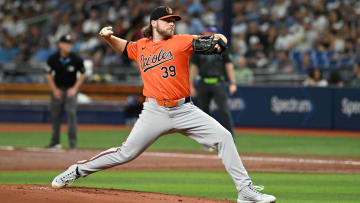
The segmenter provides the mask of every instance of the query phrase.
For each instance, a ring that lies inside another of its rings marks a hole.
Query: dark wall
[[[360,130],[360,89],[317,88],[292,88],[270,87],[239,87],[237,92],[229,100],[229,105],[232,111],[235,126],[260,127],[293,128],[334,129],[339,129]],[[19,122],[46,123],[50,123],[50,114],[46,105],[40,106],[27,105],[15,106],[0,105],[0,122]],[[123,108],[113,108],[103,109],[96,107],[83,109],[80,104],[78,112],[78,119],[79,123],[90,123],[127,124],[134,120],[137,116],[131,114]],[[215,117],[220,120],[214,103],[211,108]],[[66,119],[64,114],[64,123]]]

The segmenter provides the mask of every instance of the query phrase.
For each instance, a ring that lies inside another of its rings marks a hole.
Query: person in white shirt
[[[322,73],[320,69],[318,68],[313,68],[309,70],[308,75],[308,76],[303,83],[304,86],[321,87],[327,87],[328,85],[328,84],[327,80],[323,79]]]

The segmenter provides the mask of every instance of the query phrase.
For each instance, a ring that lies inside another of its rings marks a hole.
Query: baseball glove
[[[220,46],[221,50],[221,52],[224,52],[226,49],[226,45],[224,41],[221,38],[217,40],[214,39],[214,35],[210,35],[212,36],[204,36],[200,38],[196,39],[193,39],[193,48],[195,53],[207,55],[218,54],[220,54],[216,48],[215,47],[216,43],[217,44]]]

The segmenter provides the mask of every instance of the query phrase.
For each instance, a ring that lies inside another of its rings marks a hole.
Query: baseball
[[[112,27],[105,27],[100,31],[100,35],[104,37],[108,37],[113,34]]]

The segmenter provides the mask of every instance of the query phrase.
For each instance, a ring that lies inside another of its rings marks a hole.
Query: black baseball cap
[[[61,36],[58,42],[71,43],[72,43],[72,38],[70,34],[66,34],[66,35]]]
[[[174,14],[172,9],[170,7],[164,6],[160,6],[156,8],[155,8],[151,14],[150,19],[150,23],[153,20],[163,19],[167,18],[172,17],[177,21],[181,20],[181,16],[177,15]]]

